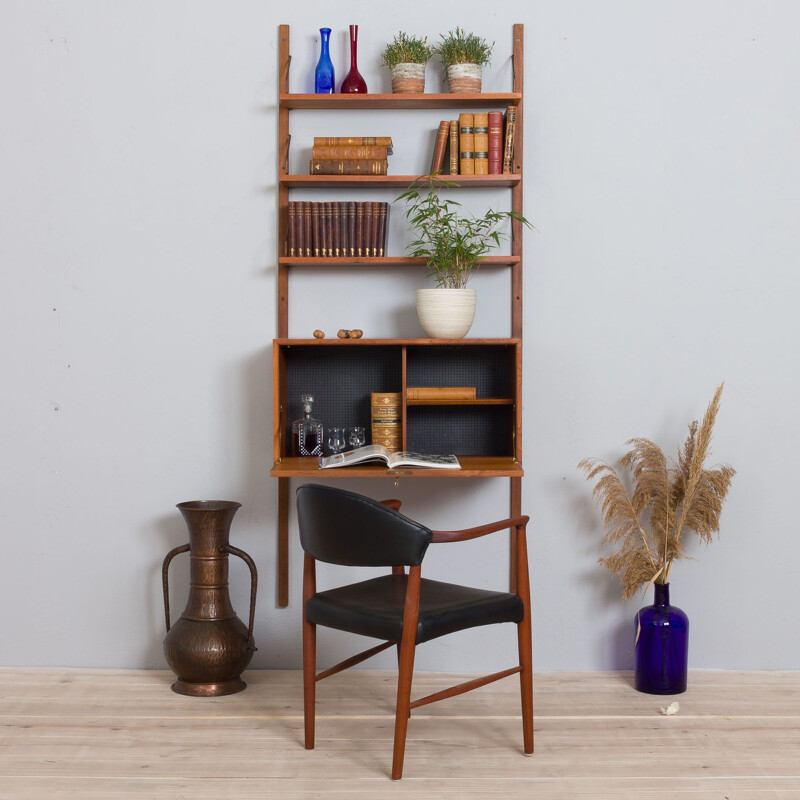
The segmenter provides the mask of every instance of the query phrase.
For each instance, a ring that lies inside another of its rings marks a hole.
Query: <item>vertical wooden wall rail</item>
[[[278,338],[288,338],[288,266],[280,264],[278,260],[284,253],[288,221],[288,188],[278,180],[278,217],[277,236],[278,291],[277,326]],[[289,571],[288,556],[289,478],[278,478],[277,576],[277,606],[288,607],[288,581]],[[289,126],[289,111],[278,102],[278,176],[288,175],[289,145],[290,141]],[[289,43],[289,25],[279,25],[279,59],[278,92],[288,92],[290,58]],[[280,408],[273,413],[277,425],[281,426],[283,415]],[[280,443],[280,430],[275,430],[274,435]],[[283,442],[283,449],[287,447],[289,443]],[[283,454],[278,453],[276,460]]]
[[[522,98],[524,94],[524,25],[513,24],[513,47],[512,51],[513,83],[512,91],[520,94],[516,115],[512,172],[522,173],[523,157],[524,110]],[[512,255],[518,256],[520,260],[511,267],[511,336],[522,340],[523,330],[523,225],[515,219],[512,223]],[[522,464],[522,387],[518,385],[515,407],[515,424],[514,458]],[[522,478],[510,478],[510,516],[515,517],[521,515],[521,496]],[[517,553],[516,532],[514,528],[511,533],[509,575],[510,591],[516,591],[517,577]],[[513,210],[523,214],[523,174],[521,179],[512,189],[511,205]],[[521,380],[521,349],[520,345],[517,375]]]

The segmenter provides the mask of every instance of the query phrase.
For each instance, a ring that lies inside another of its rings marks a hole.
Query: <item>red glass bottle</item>
[[[358,29],[358,25],[350,25],[351,67],[341,86],[340,93],[367,93],[367,86],[357,67],[357,49]]]

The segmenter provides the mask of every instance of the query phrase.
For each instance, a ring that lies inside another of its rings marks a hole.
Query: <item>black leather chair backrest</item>
[[[322,485],[306,484],[297,489],[297,503],[300,540],[304,551],[314,558],[323,562],[349,566],[415,566],[421,563],[432,536],[432,531],[378,502],[358,494]]]

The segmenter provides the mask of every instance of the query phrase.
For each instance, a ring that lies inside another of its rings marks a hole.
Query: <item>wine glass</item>
[[[327,443],[331,453],[335,455],[341,452],[346,447],[345,433],[345,429],[341,427],[331,427],[328,432]]]
[[[357,426],[352,428],[351,429],[349,435],[348,442],[353,449],[357,449],[364,446],[366,440],[365,437],[365,431],[363,427]]]

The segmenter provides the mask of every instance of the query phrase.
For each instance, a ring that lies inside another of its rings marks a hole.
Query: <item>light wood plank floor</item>
[[[637,694],[627,673],[537,673],[535,677],[535,755],[523,758],[516,678],[510,678],[471,693],[420,709],[410,720],[404,778],[400,783],[390,781],[395,676],[391,672],[355,670],[335,676],[318,684],[317,750],[305,751],[303,744],[301,673],[288,671],[247,672],[248,690],[225,698],[194,699],[170,692],[171,674],[163,671],[100,671],[57,669],[0,669],[0,799],[19,800],[34,798],[82,800],[128,798],[187,800],[314,798],[366,800],[385,798],[578,799],[695,800],[800,800],[800,672],[693,672],[688,692],[675,699]],[[412,696],[420,697],[464,678],[435,673],[418,673]],[[678,698],[680,713],[663,717],[658,710]]]

